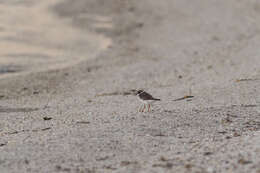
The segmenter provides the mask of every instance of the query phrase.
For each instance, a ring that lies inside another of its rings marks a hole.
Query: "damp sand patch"
[[[73,15],[64,17],[57,15],[52,6],[58,6],[63,1],[57,0],[41,0],[36,3],[32,1],[22,1],[18,3],[8,2],[0,3],[0,9],[1,13],[0,18],[1,22],[0,27],[0,39],[2,40],[0,43],[0,77],[9,76],[14,74],[18,74],[53,70],[75,65],[79,63],[96,57],[101,52],[107,49],[112,43],[111,39],[101,34],[89,31],[87,28],[81,29],[73,23]],[[85,14],[93,20],[96,20],[94,14]],[[70,8],[68,5],[66,8]]]

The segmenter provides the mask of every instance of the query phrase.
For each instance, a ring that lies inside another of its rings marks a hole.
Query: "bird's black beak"
[[[131,95],[137,95],[138,91],[134,89],[133,89],[129,91],[133,94]]]

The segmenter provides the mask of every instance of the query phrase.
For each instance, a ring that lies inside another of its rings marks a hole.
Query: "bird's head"
[[[141,90],[137,90],[133,89],[130,91],[134,94],[132,95],[138,95],[142,93],[143,91],[144,93],[144,91],[140,89]]]

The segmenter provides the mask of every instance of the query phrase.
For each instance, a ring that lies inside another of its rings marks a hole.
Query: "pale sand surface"
[[[72,1],[68,0],[57,4],[53,3],[49,9],[57,19],[50,18],[49,23],[55,25],[57,20],[62,23],[61,32],[73,32],[69,37],[46,37],[46,44],[59,42],[62,38],[67,41],[73,52],[63,48],[61,56],[56,57],[55,50],[46,48],[43,42],[33,38],[25,38],[39,44],[37,48],[17,46],[26,52],[34,50],[38,53],[43,49],[52,56],[54,61],[60,58],[69,66],[58,65],[50,70],[44,67],[40,72],[7,77],[1,80],[0,103],[0,172],[119,172],[126,173],[145,172],[149,173],[164,172],[198,172],[206,173],[221,172],[246,173],[250,172],[259,173],[260,169],[260,51],[260,3],[256,0],[247,1],[231,0],[198,1],[178,0],[152,1],[122,0]],[[162,100],[155,105],[151,113],[137,113],[139,103],[137,97],[120,94],[135,88],[142,88]],[[82,47],[88,43],[77,44],[72,41],[75,39],[84,40],[93,44],[93,49],[81,51],[77,46]],[[86,56],[86,60],[80,58],[72,65],[69,57],[73,58],[71,52],[77,57]],[[193,95],[192,99],[173,101],[186,95]],[[86,38],[79,36],[86,32]],[[43,32],[52,32],[45,28]],[[11,44],[23,44],[18,41]],[[12,54],[7,49],[5,54]],[[36,64],[41,63],[34,60]],[[32,67],[29,71],[34,71]]]

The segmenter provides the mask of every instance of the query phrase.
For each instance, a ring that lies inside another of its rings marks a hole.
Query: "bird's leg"
[[[151,105],[149,104],[148,104],[148,111],[149,113],[151,109]]]
[[[144,104],[142,111],[143,113],[145,111],[146,105]]]
[[[139,109],[139,112],[142,112],[143,106],[143,104],[142,104]]]
[[[142,103],[139,107],[139,112],[142,112],[143,108],[143,104]]]
[[[147,104],[147,112],[149,112],[149,106],[151,105]]]

